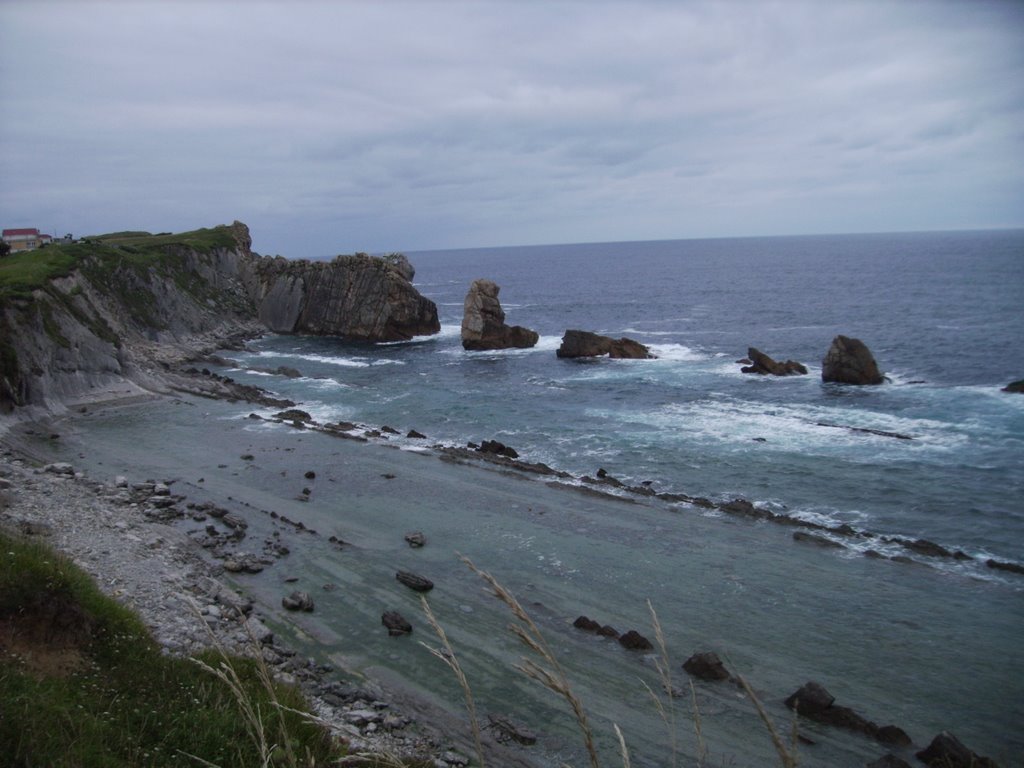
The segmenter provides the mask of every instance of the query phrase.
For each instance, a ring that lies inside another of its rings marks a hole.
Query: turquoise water
[[[268,337],[253,343],[230,374],[298,401],[318,419],[418,429],[434,444],[497,438],[531,459],[580,475],[602,468],[625,481],[722,500],[740,496],[808,521],[849,524],[863,532],[926,538],[973,556],[969,562],[913,556],[919,565],[866,558],[856,538],[842,551],[794,543],[791,527],[751,522],[681,505],[600,499],[491,470],[451,466],[404,437],[369,446],[247,419],[250,406],[199,402],[87,415],[75,428],[91,471],[181,477],[181,490],[251,503],[252,538],[274,526],[259,508],[302,520],[323,535],[292,537],[290,558],[246,582],[275,606],[288,573],[312,591],[331,581],[341,588],[317,594],[317,613],[298,619],[308,651],[348,663],[458,712],[462,696],[444,668],[414,641],[431,639],[413,594],[393,580],[396,568],[415,569],[438,583],[429,598],[462,657],[482,711],[512,712],[544,734],[533,754],[538,765],[585,762],[564,705],[510,668],[522,652],[504,629],[510,618],[455,555],[463,552],[513,590],[538,621],[590,709],[607,765],[619,764],[611,723],[623,728],[637,766],[669,765],[672,744],[640,680],[660,690],[652,659],[570,627],[580,613],[651,637],[649,599],[665,629],[676,685],[690,692],[679,663],[696,650],[715,650],[759,692],[773,718],[789,728],[783,699],[811,678],[872,721],[901,725],[922,746],[943,728],[1008,766],[1024,757],[1024,577],[984,567],[985,558],[1024,562],[1024,398],[998,389],[1023,375],[1015,354],[1024,298],[1024,232],[993,232],[603,244],[411,254],[419,290],[439,304],[443,333],[407,344],[355,345],[328,339]],[[750,704],[731,686],[697,683],[696,694],[712,765],[770,766],[772,747]],[[535,328],[542,336],[535,350],[467,354],[457,337],[465,290],[479,276],[498,281],[509,322]],[[821,384],[820,359],[836,333],[860,337],[870,346],[890,381],[872,389]],[[575,362],[554,357],[567,327],[630,336],[651,345],[658,360]],[[863,738],[804,722],[799,729],[817,744],[800,748],[803,765],[861,766],[886,750]],[[773,356],[804,361],[812,375],[785,379],[744,376],[735,361],[752,345]],[[676,700],[681,764],[692,764],[697,747],[686,697]],[[384,636],[379,613],[400,608],[418,627],[413,639]],[[408,550],[401,535],[423,529],[430,542],[424,550]],[[307,468],[318,472],[309,503],[296,502]],[[299,379],[260,375],[251,368],[298,367]],[[845,427],[901,432],[914,439],[898,440]],[[353,543],[339,552],[323,539],[333,534]]]

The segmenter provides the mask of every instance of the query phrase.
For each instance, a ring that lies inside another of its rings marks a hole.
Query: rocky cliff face
[[[437,333],[440,329],[436,305],[419,294],[410,282],[415,272],[404,255],[387,259],[357,255],[338,257],[328,263],[265,258],[254,262],[255,294],[259,319],[273,332],[327,335],[362,341],[402,341],[417,336]]]
[[[59,411],[68,402],[125,382],[150,390],[168,391],[168,369],[176,364],[257,335],[268,328],[277,332],[326,334],[372,341],[393,341],[439,330],[435,305],[419,295],[411,285],[412,268],[402,256],[386,261],[365,256],[341,257],[328,264],[265,258],[252,253],[249,232],[243,223],[176,235],[124,233],[0,260],[0,413],[28,405]]]

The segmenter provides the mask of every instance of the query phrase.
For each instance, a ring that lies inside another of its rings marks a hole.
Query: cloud
[[[1024,85],[1024,12],[1016,4],[748,3],[476,3],[8,2],[0,10],[0,209],[6,225],[54,225],[82,232],[126,228],[177,229],[241,218],[252,226],[258,248],[299,257],[349,250],[800,232],[988,226],[1024,223]]]

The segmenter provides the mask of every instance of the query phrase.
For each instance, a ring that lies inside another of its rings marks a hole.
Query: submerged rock
[[[867,346],[859,339],[838,335],[834,339],[822,362],[822,380],[826,382],[834,382],[861,385],[875,385],[883,383],[884,378],[873,356]]]
[[[653,644],[645,637],[634,630],[630,630],[619,637],[619,643],[624,647],[630,650],[648,651],[654,648]]]
[[[407,571],[397,571],[396,578],[399,582],[416,591],[423,592],[431,590],[434,585],[432,581],[426,578]]]
[[[387,611],[382,614],[382,623],[388,630],[389,636],[398,636],[411,633],[413,629],[411,624],[397,611]]]
[[[582,330],[567,330],[563,337],[561,345],[556,353],[559,358],[568,358],[595,357],[607,355],[611,358],[642,359],[649,359],[654,357],[646,346],[634,340],[625,337],[617,339]]]
[[[422,548],[426,543],[425,535],[421,531],[416,531],[405,534],[404,539],[411,548]]]
[[[931,768],[998,768],[997,764],[990,758],[979,756],[964,745],[953,735],[944,731],[936,736],[927,748],[916,753],[916,757]]]
[[[893,725],[880,726],[866,719],[848,707],[835,705],[833,696],[819,683],[811,681],[804,685],[785,700],[785,705],[804,717],[825,724],[864,734],[884,744],[893,746],[906,747],[912,744],[910,737],[901,729]]]
[[[691,675],[700,679],[710,681],[719,681],[731,679],[730,674],[721,660],[715,652],[702,652],[693,654],[682,666],[685,671]]]
[[[312,612],[314,609],[314,601],[308,593],[303,591],[295,591],[282,599],[282,606],[286,609],[292,611],[297,611]]]
[[[505,314],[498,299],[500,289],[498,285],[490,280],[478,279],[472,283],[464,301],[464,315],[461,328],[461,336],[464,349],[477,351],[513,348],[530,348],[536,345],[539,336],[535,331],[519,326],[509,326],[505,324]]]
[[[750,373],[762,375],[788,376],[793,375],[805,375],[809,372],[806,367],[800,363],[792,360],[787,360],[783,362],[779,362],[755,348],[749,347],[748,352],[749,361],[747,365],[740,370],[744,373]]]

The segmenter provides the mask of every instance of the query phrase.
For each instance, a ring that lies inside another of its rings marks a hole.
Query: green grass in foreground
[[[137,615],[101,593],[86,573],[45,547],[0,533],[0,751],[5,765],[70,767],[185,766],[208,765],[245,767],[261,765],[304,766],[328,765],[341,754],[325,731],[294,713],[282,711],[273,702],[305,711],[307,707],[296,689],[276,685],[269,687],[258,664],[250,660],[229,658],[244,695],[259,716],[272,749],[262,750],[240,708],[237,695],[222,681],[190,660],[163,656]],[[220,667],[225,658],[212,651],[201,658],[211,667]]]

